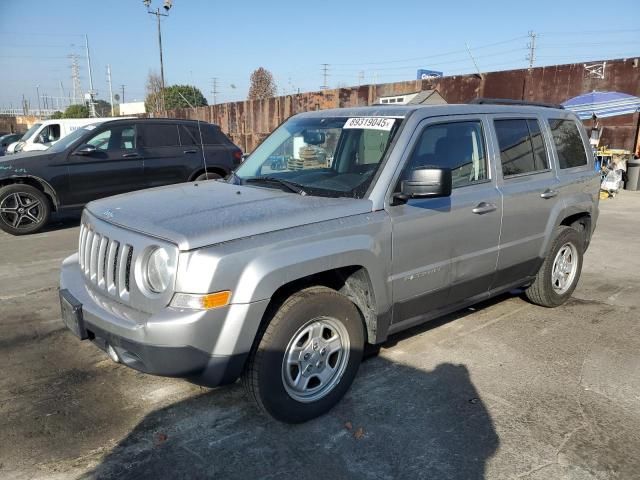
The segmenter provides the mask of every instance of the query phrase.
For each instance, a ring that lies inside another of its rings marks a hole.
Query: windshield
[[[27,141],[35,132],[37,130],[41,127],[42,123],[37,123],[32,126],[32,127],[28,129],[25,133],[20,139],[20,141]]]
[[[403,119],[388,117],[324,117],[306,118],[293,118],[282,125],[261,144],[236,171],[235,181],[272,188],[282,188],[282,183],[272,179],[283,180],[301,187],[306,194],[325,196],[363,198],[376,173],[395,134],[398,130]],[[265,177],[273,181],[258,182],[259,177]]]
[[[54,144],[49,148],[49,152],[58,153],[64,151],[76,141],[83,136],[95,126],[90,125],[84,127],[78,128],[68,135],[64,137]]]

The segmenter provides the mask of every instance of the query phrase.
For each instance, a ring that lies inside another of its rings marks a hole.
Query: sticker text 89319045
[[[391,130],[396,118],[380,117],[354,117],[347,120],[342,129],[370,129],[387,131]]]

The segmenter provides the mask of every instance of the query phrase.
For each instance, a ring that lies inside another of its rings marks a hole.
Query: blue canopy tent
[[[594,113],[598,118],[603,118],[634,113],[640,110],[640,98],[620,92],[602,92],[595,91],[583,94],[570,99],[562,104],[566,110],[572,111],[582,120],[591,119]]]

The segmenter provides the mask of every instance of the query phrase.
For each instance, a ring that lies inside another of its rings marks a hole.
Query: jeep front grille
[[[110,295],[128,301],[133,253],[133,247],[101,234],[88,224],[82,223],[80,228],[79,247],[78,254],[80,267],[85,277],[89,282]]]

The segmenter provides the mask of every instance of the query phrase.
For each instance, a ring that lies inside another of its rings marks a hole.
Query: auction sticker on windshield
[[[395,121],[395,118],[381,117],[356,117],[354,118],[349,118],[344,125],[342,129],[368,129],[390,131]]]

